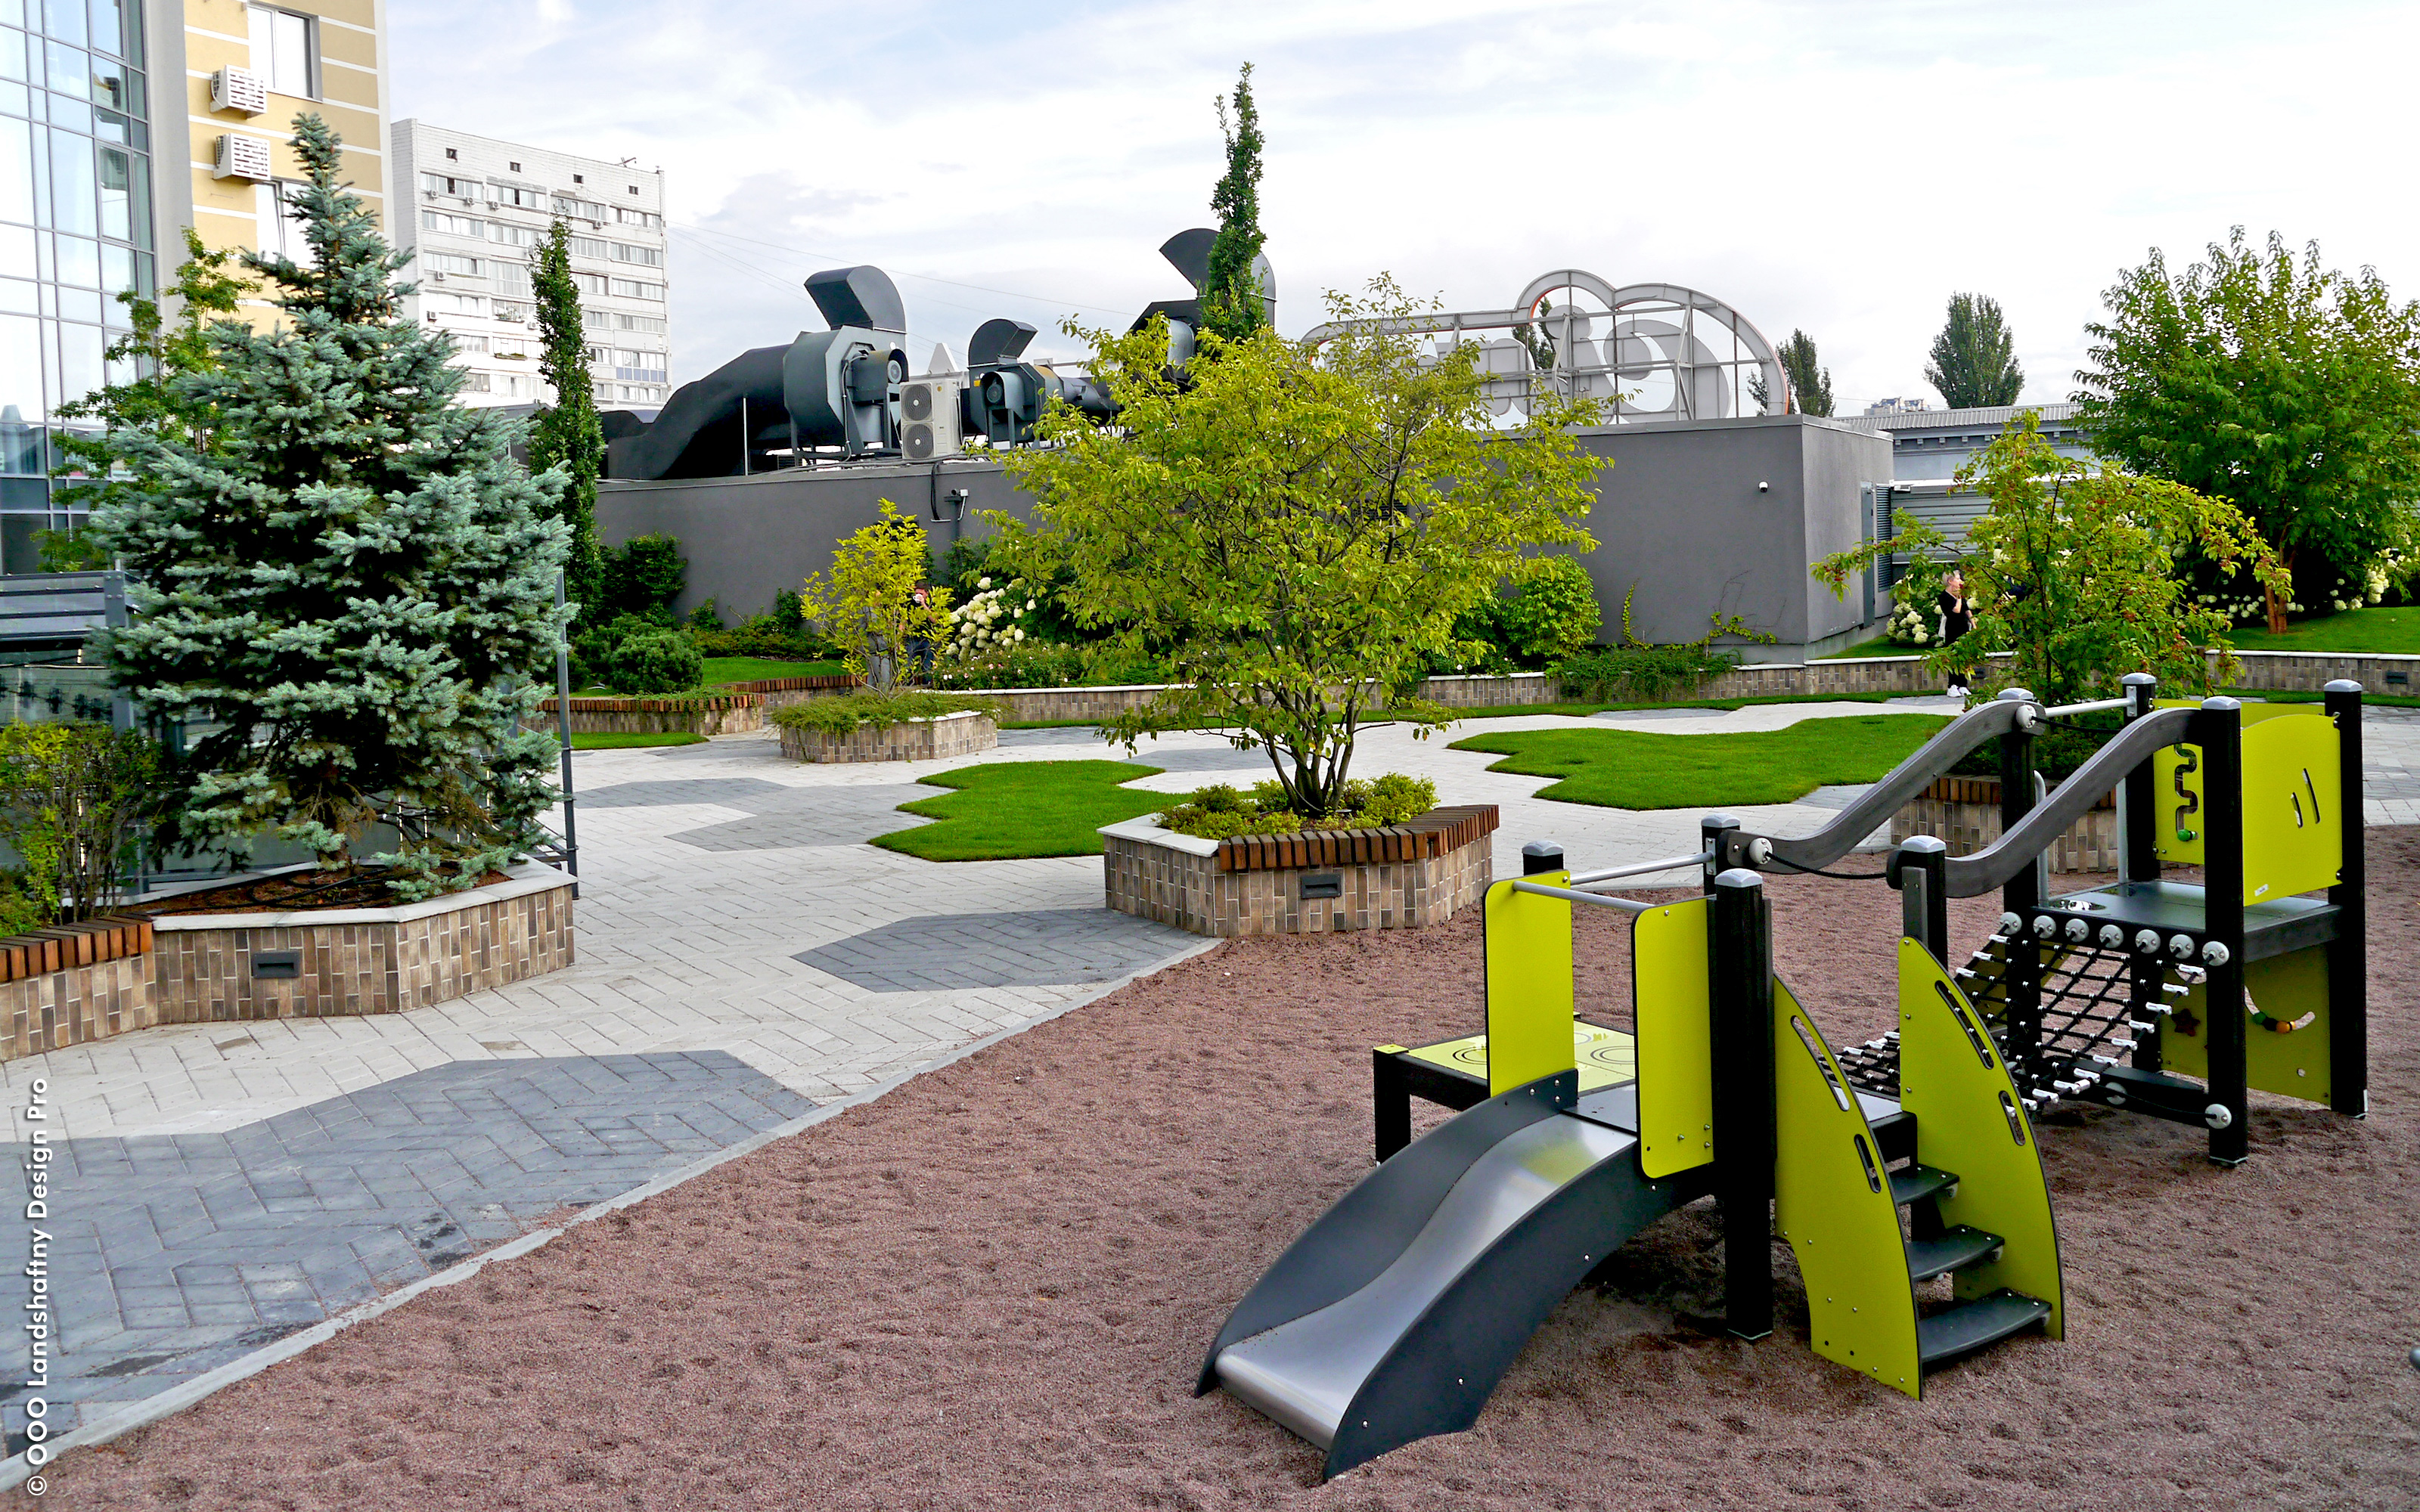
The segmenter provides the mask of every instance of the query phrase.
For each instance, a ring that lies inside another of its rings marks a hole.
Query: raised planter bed
[[[2001,838],[2000,780],[1994,777],[1944,777],[1901,809],[1890,823],[1889,837],[1892,845],[1915,835],[1931,835],[1944,841],[1951,856],[1966,856],[1985,848]],[[2049,847],[2050,870],[2058,872],[2104,872],[2117,870],[2119,834],[2113,793],[2104,796]]]
[[[998,747],[998,724],[990,715],[963,711],[930,718],[909,719],[880,727],[862,725],[842,735],[813,729],[788,726],[777,727],[783,754],[796,761],[827,763],[932,760],[953,758]]]
[[[568,703],[570,730],[575,733],[690,733],[707,736],[752,732],[764,728],[767,699],[762,693],[741,692],[655,698],[572,698]],[[529,728],[552,732],[559,728],[556,699],[543,700],[539,716],[526,722]]]
[[[158,1023],[148,988],[152,926],[140,918],[112,917],[0,939],[0,1062],[93,1041]]]
[[[1173,833],[1149,816],[1102,827],[1107,906],[1202,934],[1218,937],[1420,927],[1442,922],[1482,897],[1492,877],[1492,835],[1499,819],[1496,805],[1440,807],[1399,825],[1210,840]]]

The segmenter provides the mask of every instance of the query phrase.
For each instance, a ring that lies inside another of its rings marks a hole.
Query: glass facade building
[[[143,8],[138,0],[0,0],[0,573],[36,571],[39,532],[79,524],[53,507],[49,473],[54,458],[50,437],[62,407],[112,378],[103,351],[131,326],[120,292],[154,293],[155,240]],[[171,110],[183,82],[170,83]]]

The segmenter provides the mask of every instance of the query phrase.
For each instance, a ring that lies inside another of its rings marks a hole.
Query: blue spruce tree
[[[239,854],[262,835],[302,844],[327,869],[353,870],[364,841],[393,847],[367,858],[406,899],[463,887],[528,849],[549,803],[554,740],[520,724],[535,709],[564,619],[552,601],[568,530],[554,514],[566,480],[559,469],[530,477],[508,457],[512,431],[491,415],[452,404],[462,378],[443,333],[399,321],[397,272],[411,255],[392,250],[341,177],[340,138],[316,114],[294,123],[307,182],[294,197],[312,261],[248,253],[243,263],[276,293],[273,330],[218,320],[207,331],[213,362],[161,377],[178,410],[200,424],[113,424],[105,439],[112,456],[151,486],[117,494],[91,520],[97,542],[128,568],[133,623],[109,638],[113,676],[151,716],[202,732],[175,768],[178,800],[172,838],[190,848]]]

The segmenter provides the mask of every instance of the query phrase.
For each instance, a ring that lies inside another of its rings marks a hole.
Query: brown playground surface
[[[1231,943],[476,1278],[427,1296],[117,1444],[55,1463],[45,1505],[68,1508],[2379,1508],[2420,1505],[2420,1033],[2411,983],[2420,964],[2420,830],[2372,831],[2374,1115],[2362,1123],[2272,1102],[2255,1108],[2253,1162],[2232,1173],[2207,1165],[2198,1131],[2096,1110],[2048,1117],[2043,1138],[2068,1270],[2070,1341],[2021,1338],[1935,1377],[1919,1404],[1813,1357],[1786,1257],[1779,1334],[1751,1347],[1716,1333],[1717,1236],[1693,1210],[1652,1228],[1557,1311],[1469,1433],[1420,1443],[1322,1488],[1316,1452],[1224,1396],[1190,1396],[1202,1349],[1259,1271],[1368,1165],[1368,1045],[1473,1033],[1480,1011],[1477,912],[1427,933]],[[1879,883],[1774,882],[1779,970],[1839,1041],[1890,1024],[1896,901]],[[1613,918],[1584,910],[1582,997],[1628,1004]],[[1957,905],[1953,938],[1978,942],[1996,904]]]

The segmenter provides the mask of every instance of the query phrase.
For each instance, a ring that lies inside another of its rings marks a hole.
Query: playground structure
[[[2034,1327],[2065,1337],[2065,1287],[2033,1117],[2059,1101],[2097,1103],[2202,1128],[2212,1161],[2233,1166],[2247,1158],[2249,1089],[2367,1112],[2359,685],[2331,683],[2322,704],[2161,703],[2152,678],[2136,673],[2123,698],[2049,709],[2017,688],[1965,713],[1816,835],[1776,840],[1711,815],[1699,855],[1575,876],[1551,844],[1527,847],[1524,876],[1494,884],[1485,898],[1486,1032],[1439,1044],[1373,1051],[1378,1165],[1297,1239],[1240,1301],[1206,1353],[1196,1392],[1223,1388],[1324,1450],[1329,1476],[1419,1438],[1468,1427],[1526,1342],[1571,1288],[1652,1220],[1707,1194],[1720,1198],[1728,1330],[1751,1340],[1773,1330],[1772,1235],[1790,1242],[1805,1281],[1815,1352],[1916,1397],[1928,1372]],[[1931,836],[1902,841],[1883,873],[1901,897],[1898,1030],[1838,1054],[1772,968],[1771,917],[1761,872],[1823,872],[1961,758],[1997,738],[2006,827],[1993,846],[1956,859]],[[1588,1021],[1574,999],[1572,907],[1612,907],[1633,916],[1632,1031]],[[2041,855],[2074,818],[2115,787],[2123,811],[2120,878],[2113,886],[2050,897]],[[2124,725],[2055,791],[2036,781],[2032,744],[2050,721],[2122,709]],[[2000,927],[1964,966],[1948,966],[1947,902],[2002,890]],[[1608,895],[1603,887],[1683,867],[1702,868],[1705,897],[1656,904]],[[1409,1137],[1414,1095],[1461,1111],[1416,1141]],[[2201,865],[2200,886],[2162,878],[2165,863]]]

